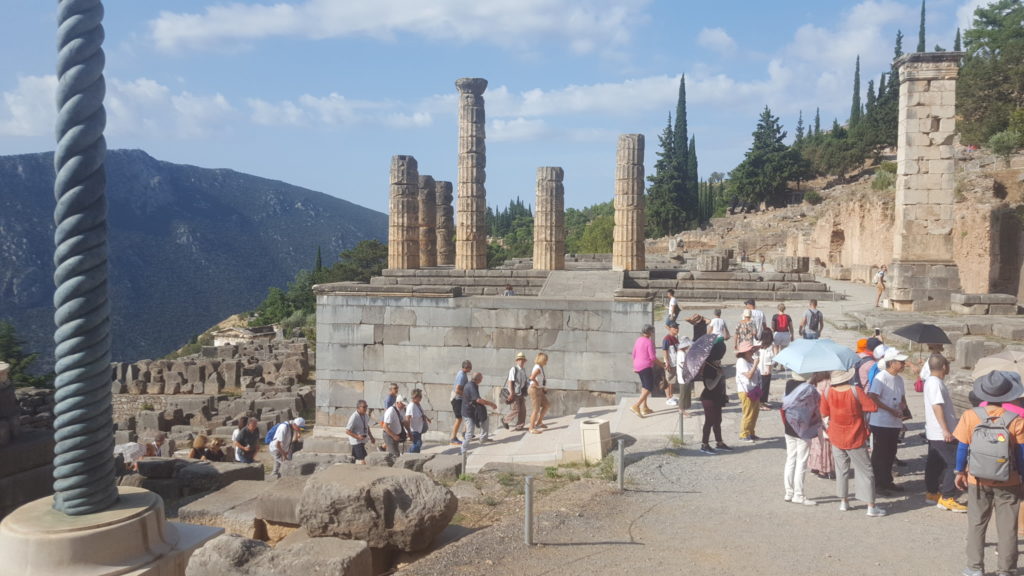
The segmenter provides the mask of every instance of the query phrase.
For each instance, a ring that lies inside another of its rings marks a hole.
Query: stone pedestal
[[[564,172],[561,167],[542,167],[537,169],[537,186],[534,227],[533,268],[540,270],[561,270],[565,268],[564,190],[563,182]]]
[[[95,576],[118,575],[147,576],[183,576],[191,553],[208,540],[224,531],[218,528],[171,523],[166,522],[162,500],[156,494],[139,488],[120,487],[118,502],[111,508],[99,513],[77,516],[69,516],[52,509],[53,499],[48,497],[33,501],[16,510],[0,524],[0,576]]]
[[[459,93],[459,135],[457,221],[455,268],[464,270],[487,269],[486,218],[486,194],[485,185],[486,175],[485,118],[483,93],[487,86],[487,80],[482,78],[461,78],[455,82]]]
[[[643,134],[624,134],[619,137],[618,143],[614,207],[615,211],[614,220],[612,270],[645,270],[645,227],[644,138]]]
[[[411,156],[397,155],[392,157],[390,181],[388,256],[388,269],[419,269],[419,219],[418,212],[419,202],[418,198],[419,180],[417,160]]]
[[[944,311],[950,309],[950,294],[960,290],[959,274],[954,262],[952,230],[954,226],[955,186],[956,82],[962,53],[953,52],[907,54],[896,61],[900,75],[900,93],[898,126],[897,175],[895,205],[894,263],[891,270],[890,299],[894,309],[913,311]]]
[[[418,199],[418,214],[419,224],[418,228],[419,258],[419,267],[437,267],[436,200],[436,183],[430,175],[423,175],[419,178]]]
[[[453,198],[453,187],[451,182],[445,181],[435,181],[436,223],[436,247],[437,253],[436,260],[438,266],[453,266],[455,261],[454,235],[455,231],[454,220],[454,212],[452,204]]]

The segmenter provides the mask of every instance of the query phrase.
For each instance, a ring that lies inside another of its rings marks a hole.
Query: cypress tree
[[[849,120],[849,125],[851,129],[859,123],[862,115],[860,92],[860,69],[859,54],[856,59],[854,81],[851,109]]]
[[[685,74],[681,74],[676,109],[676,115],[673,133],[675,158],[674,165],[677,171],[676,179],[682,184],[675,199],[676,204],[686,215],[687,220],[695,219],[696,214],[697,200],[696,196],[697,190],[690,187],[691,180],[690,176],[691,172],[688,165],[690,160],[686,104]]]
[[[697,193],[699,189],[699,183],[698,164],[695,140],[695,136],[691,135],[688,148],[687,173],[687,189],[693,200],[693,207],[697,208]]]
[[[926,43],[925,20],[925,0],[922,0],[920,14],[919,35],[917,49],[917,53],[926,52]]]
[[[318,273],[322,271],[323,267],[322,264],[321,249],[318,245],[316,255],[314,268],[314,272]]]
[[[904,37],[901,30],[898,30],[897,33],[894,52],[894,59],[900,58],[903,54],[902,42]]]
[[[954,43],[953,50],[958,52],[962,50],[961,33],[959,26],[956,31]]]
[[[794,145],[798,144],[802,142],[805,136],[805,129],[804,122],[802,116],[802,110],[800,110],[796,127],[795,134],[795,138]]]
[[[876,98],[875,97],[874,81],[869,79],[868,83],[865,107],[865,116],[871,116],[874,108]]]
[[[815,136],[819,136],[821,133],[820,110],[820,108],[816,108],[816,112],[814,122],[814,132],[813,132]]]

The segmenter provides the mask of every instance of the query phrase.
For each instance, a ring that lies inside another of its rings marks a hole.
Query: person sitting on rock
[[[145,457],[165,457],[168,455],[165,447],[166,439],[166,434],[162,432],[158,432],[154,438],[154,441],[146,445],[146,452]]]
[[[223,451],[223,440],[219,438],[214,438],[210,443],[208,448],[204,452],[203,459],[212,462],[221,462],[225,460],[225,455]]]
[[[206,449],[208,441],[208,436],[200,434],[194,440],[187,458],[199,460],[203,459]]]

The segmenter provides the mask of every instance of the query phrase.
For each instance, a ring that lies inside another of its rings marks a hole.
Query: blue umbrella
[[[775,362],[788,368],[794,372],[801,374],[808,374],[816,372],[840,370],[846,370],[854,366],[858,360],[858,356],[849,348],[838,344],[828,339],[798,339],[773,358]]]

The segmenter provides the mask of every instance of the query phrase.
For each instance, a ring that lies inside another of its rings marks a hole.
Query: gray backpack
[[[994,418],[982,407],[972,408],[980,420],[972,432],[969,454],[968,466],[970,474],[979,479],[1002,482],[1008,481],[1014,468],[1014,456],[1015,444],[1012,439],[1009,429],[1010,423],[1018,416],[1010,411],[1005,411],[999,418]]]

